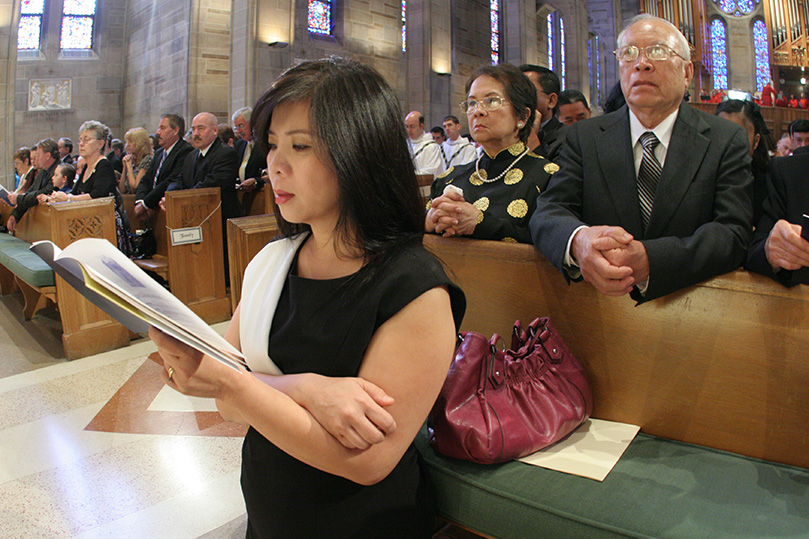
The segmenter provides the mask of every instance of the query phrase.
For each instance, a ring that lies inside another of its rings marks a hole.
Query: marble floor
[[[244,538],[246,523],[245,510],[239,484],[240,452],[244,427],[223,422],[209,400],[187,398],[161,384],[159,366],[148,357],[156,350],[150,341],[141,339],[122,349],[72,361],[59,357],[58,333],[46,314],[26,323],[9,315],[2,319],[4,367],[0,374],[0,538],[48,538],[67,537],[90,538]],[[4,300],[3,308],[7,311],[15,305]],[[216,327],[224,332],[224,323]]]

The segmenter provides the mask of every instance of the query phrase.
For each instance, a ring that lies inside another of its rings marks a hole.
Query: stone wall
[[[109,125],[115,137],[122,137],[122,105],[124,73],[125,12],[126,0],[107,0],[100,4],[96,19],[96,34],[92,53],[78,53],[60,52],[61,3],[46,3],[45,26],[40,54],[25,57],[20,55],[16,62],[16,79],[14,105],[14,147],[25,145],[29,146],[44,138],[68,136],[75,141],[78,137],[78,128],[84,121],[94,119]],[[72,91],[70,108],[63,110],[29,111],[29,84],[32,79],[70,79]],[[16,50],[16,26],[11,40]]]
[[[0,114],[7,119],[14,117],[14,91],[15,85],[7,82],[14,79],[16,59],[16,32],[12,31],[18,24],[19,1],[13,0],[0,0],[0,21],[8,21],[8,24],[0,24],[0,80],[5,81],[0,86]],[[15,180],[12,155],[16,148],[14,138],[14,123],[6,120],[0,128],[0,185],[10,188],[14,187]]]

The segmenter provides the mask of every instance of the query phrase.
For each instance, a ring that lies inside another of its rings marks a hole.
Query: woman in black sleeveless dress
[[[153,330],[164,363],[163,380],[185,394],[215,398],[223,417],[250,425],[243,449],[242,486],[248,511],[248,537],[431,537],[433,524],[432,494],[413,441],[440,390],[453,354],[455,337],[465,306],[463,294],[446,276],[440,263],[422,247],[423,212],[396,96],[374,69],[346,60],[333,58],[300,64],[284,73],[258,101],[254,110],[255,139],[266,146],[268,167],[282,239],[270,243],[253,259],[245,274],[243,294],[225,337],[245,354],[251,372],[230,369]]]

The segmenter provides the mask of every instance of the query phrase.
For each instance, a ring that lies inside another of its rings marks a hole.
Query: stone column
[[[10,120],[14,117],[14,105],[17,29],[19,22],[19,2],[15,0],[0,0],[0,21],[6,22],[0,29],[0,75],[4,81],[0,87],[0,109],[6,120],[0,130],[0,184],[12,190],[15,188],[13,171],[14,133],[14,122]]]
[[[409,110],[420,110],[425,117],[425,129],[440,124],[443,117],[450,112],[451,78],[452,62],[451,16],[450,5],[447,1],[433,0],[409,0],[407,6],[407,50],[406,54],[407,80],[406,84],[407,92],[404,102],[405,115]]]
[[[501,42],[501,61],[510,63],[518,66],[524,63],[537,64],[539,60],[537,44],[537,16],[535,0],[501,0],[501,25],[502,29]]]

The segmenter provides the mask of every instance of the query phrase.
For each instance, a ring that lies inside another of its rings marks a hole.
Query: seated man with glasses
[[[532,84],[517,68],[509,64],[480,67],[466,83],[466,100],[459,106],[467,116],[472,135],[485,151],[477,159],[467,164],[451,167],[433,182],[425,222],[426,230],[447,236],[465,235],[480,239],[530,243],[529,221],[536,206],[536,199],[558,167],[530,150],[526,145],[535,114],[536,93]]]
[[[732,122],[696,110],[682,100],[694,72],[687,40],[675,27],[665,20],[645,14],[633,18],[619,35],[616,56],[619,62],[621,86],[627,105],[613,113],[571,125],[558,162],[560,169],[539,199],[530,225],[534,244],[569,280],[587,280],[601,293],[617,296],[629,293],[638,302],[651,300],[740,267],[752,232],[752,179],[746,131]]]

